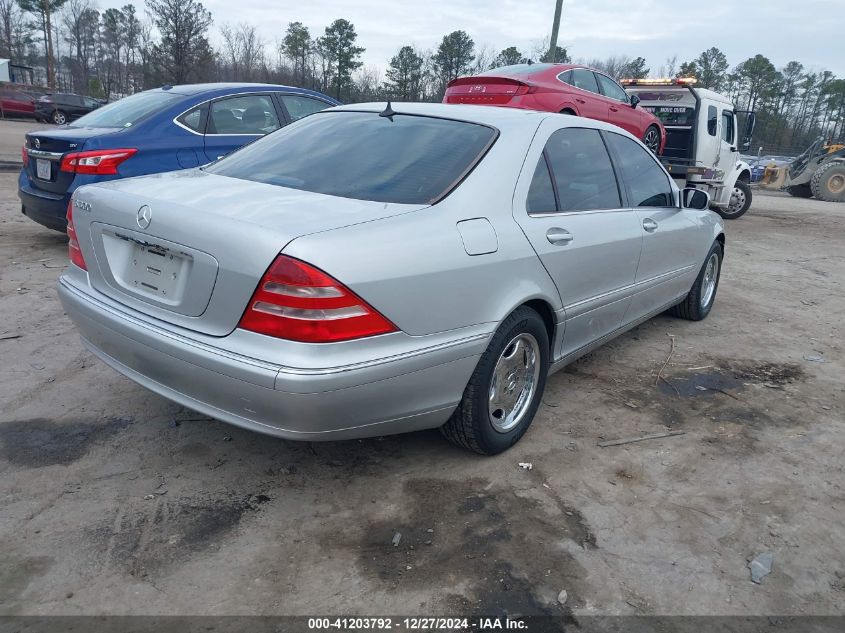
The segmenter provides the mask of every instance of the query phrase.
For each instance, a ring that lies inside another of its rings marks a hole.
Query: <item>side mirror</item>
[[[639,103],[640,103],[640,98],[635,94],[630,96],[630,104],[632,108],[636,108]]]
[[[745,122],[745,126],[741,141],[739,145],[741,152],[746,152],[750,149],[756,122],[756,113],[752,111],[747,111],[746,113],[747,117]]]
[[[710,203],[710,195],[704,190],[691,187],[686,187],[681,192],[682,208],[701,210],[709,209]]]

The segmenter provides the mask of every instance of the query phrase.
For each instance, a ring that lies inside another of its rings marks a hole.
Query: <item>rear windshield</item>
[[[496,137],[497,131],[486,126],[454,120],[398,114],[390,118],[364,112],[323,112],[312,115],[269,135],[230,155],[207,168],[211,173],[317,193],[371,201],[413,204],[430,204],[443,197],[472,169]]]
[[[535,64],[522,64],[499,67],[483,72],[475,76],[519,75],[526,75],[540,72],[548,69],[554,66],[553,64],[548,64],[539,63]]]
[[[663,106],[648,105],[643,107],[643,109],[653,114],[661,120],[664,125],[687,126],[693,125],[695,121],[695,108],[682,106]]]
[[[75,127],[129,128],[148,116],[168,106],[180,96],[171,93],[156,91],[138,93],[102,107],[80,118],[71,125]]]

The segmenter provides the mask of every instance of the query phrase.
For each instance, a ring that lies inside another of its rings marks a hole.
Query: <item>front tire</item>
[[[65,125],[68,121],[66,113],[60,110],[56,110],[52,115],[51,119],[54,124],[59,125]]]
[[[658,155],[660,147],[660,130],[655,126],[649,126],[644,134],[642,141],[654,155]]]
[[[752,193],[750,184],[742,180],[737,180],[734,187],[730,200],[729,206],[725,209],[719,208],[714,209],[723,218],[729,220],[737,219],[743,215],[751,205],[752,199]]]
[[[513,446],[525,433],[532,422],[541,401],[549,365],[549,337],[543,320],[534,309],[523,306],[514,311],[500,326],[490,341],[465,389],[461,403],[441,430],[442,434],[454,444],[483,455],[495,455]]]
[[[682,302],[671,308],[669,312],[674,316],[693,321],[703,320],[710,312],[715,301],[716,292],[720,278],[723,250],[721,245],[717,240],[712,246],[698,275],[691,289]]]
[[[815,197],[820,200],[834,202],[845,202],[845,163],[829,163],[818,170],[813,176],[811,183],[812,192]]]

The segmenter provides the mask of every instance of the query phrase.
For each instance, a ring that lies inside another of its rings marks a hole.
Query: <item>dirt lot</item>
[[[481,458],[451,447],[434,432],[342,443],[304,444],[268,438],[198,417],[131,383],[85,352],[56,298],[55,280],[66,262],[66,239],[21,216],[11,173],[0,176],[0,543],[0,614],[311,614],[440,613],[657,614],[845,614],[845,509],[842,316],[845,311],[845,206],[760,193],[747,217],[728,225],[727,258],[715,309],[702,324],[658,317],[552,377],[534,426],[516,448],[496,458]],[[774,570],[758,585],[749,581],[748,559],[763,552],[774,553]],[[683,435],[602,449],[597,442],[668,430],[685,431]],[[659,384],[655,381],[670,349],[670,333],[677,346]],[[564,607],[556,601],[562,589],[569,595]]]

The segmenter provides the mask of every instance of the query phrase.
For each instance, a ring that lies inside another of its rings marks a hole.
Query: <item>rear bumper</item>
[[[39,190],[32,187],[24,170],[22,168],[19,178],[19,184],[18,195],[21,200],[23,213],[28,217],[38,223],[55,230],[65,232],[67,227],[66,214],[69,201],[72,193],[72,189],[62,194],[53,193]]]
[[[423,342],[415,354],[335,367],[328,349],[324,368],[302,368],[284,367],[211,346],[145,318],[124,311],[92,295],[65,275],[59,282],[59,295],[66,312],[78,327],[87,348],[113,368],[153,392],[206,415],[245,428],[285,438],[312,441],[368,437],[438,427],[446,421],[462,397],[463,390],[487,344],[488,335],[456,337],[450,344],[426,349]]]

